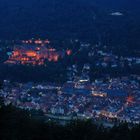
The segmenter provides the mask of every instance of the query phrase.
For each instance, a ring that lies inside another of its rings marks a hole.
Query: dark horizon
[[[73,38],[79,38],[85,40],[91,40],[96,41],[100,35],[104,43],[105,41],[109,44],[117,44],[118,40],[122,44],[127,44],[128,41],[130,45],[134,43],[138,46],[139,45],[138,41],[140,34],[140,30],[139,26],[140,22],[140,18],[139,1],[137,0],[105,0],[71,0],[66,1],[64,0],[45,0],[47,1],[33,0],[28,1],[26,0],[22,1],[16,0],[8,1],[10,0],[1,0],[0,3],[0,39],[6,39],[10,40],[14,39],[28,39],[33,37],[38,38],[64,39]],[[113,12],[121,12],[125,15],[122,17],[115,17],[108,15]]]

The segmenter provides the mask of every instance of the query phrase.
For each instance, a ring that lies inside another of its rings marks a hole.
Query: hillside
[[[140,12],[139,7],[140,1],[138,0],[106,0],[45,0],[23,0],[25,1],[15,0],[10,1],[8,0],[1,0],[0,3],[0,39],[21,39],[35,37],[41,37],[45,38],[48,37],[54,39],[77,38],[92,40],[96,41],[100,39],[100,40],[106,44],[120,45],[139,46],[140,28],[139,26],[140,22]],[[110,13],[119,11],[125,14],[122,16],[110,16]]]

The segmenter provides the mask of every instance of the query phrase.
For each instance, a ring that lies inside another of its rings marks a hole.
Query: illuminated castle
[[[65,51],[67,52],[61,51],[57,51],[56,49],[52,48],[48,48],[42,43],[46,43],[44,42],[40,41],[42,40],[38,40],[33,43],[35,44],[32,44],[32,41],[24,41],[24,44],[20,46],[16,46],[13,51],[11,55],[10,55],[8,60],[4,63],[9,64],[14,64],[31,65],[43,65],[45,64],[45,60],[56,62],[60,59],[58,58],[63,58],[65,54],[68,55],[72,54],[70,50]],[[45,42],[48,43],[50,42],[48,41]]]

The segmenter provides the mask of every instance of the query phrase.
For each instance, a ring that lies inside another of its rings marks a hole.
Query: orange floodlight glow
[[[27,51],[26,54],[28,57],[33,57],[37,56],[36,52],[32,51]]]

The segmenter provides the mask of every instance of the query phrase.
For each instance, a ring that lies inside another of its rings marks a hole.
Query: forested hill
[[[45,38],[47,37],[59,39],[72,38],[76,38],[98,40],[99,38],[104,42],[110,44],[128,44],[131,46],[139,46],[140,28],[140,8],[139,10],[140,0],[23,0],[25,1],[17,0],[0,0],[0,39],[20,39],[34,37],[41,37]],[[109,14],[112,12],[118,12],[118,11],[123,13],[123,16],[110,16]]]

